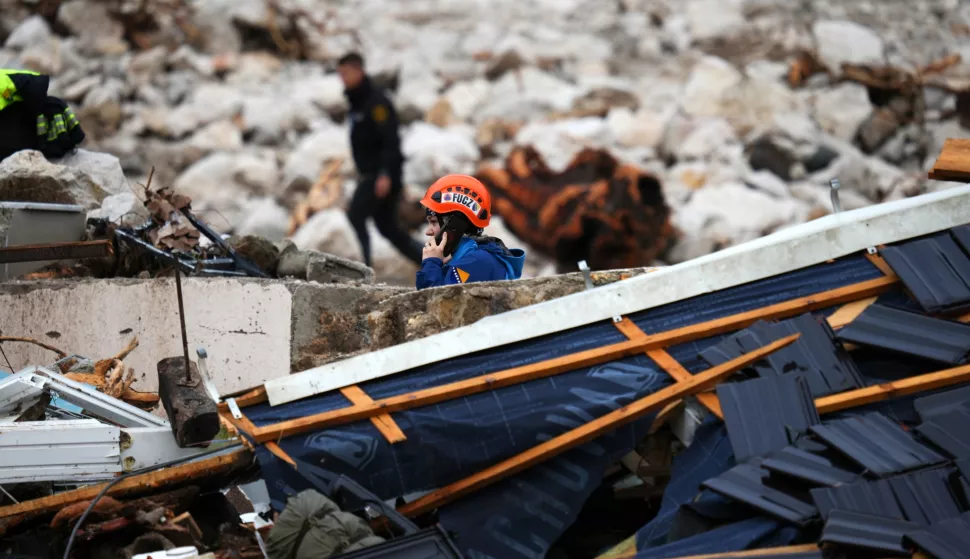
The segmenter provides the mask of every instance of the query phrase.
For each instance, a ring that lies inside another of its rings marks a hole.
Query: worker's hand
[[[446,261],[443,254],[445,246],[447,242],[447,233],[443,233],[440,244],[436,243],[435,239],[432,237],[427,241],[423,249],[422,260],[430,258],[437,258],[442,259],[443,262]]]
[[[383,175],[379,175],[375,183],[375,193],[378,199],[382,199],[386,197],[389,193],[391,189],[391,181],[389,176],[381,174]]]

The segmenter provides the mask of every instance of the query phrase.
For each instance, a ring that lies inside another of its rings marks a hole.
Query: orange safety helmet
[[[440,178],[430,186],[420,203],[429,210],[437,214],[445,214],[453,212],[460,212],[476,227],[480,229],[485,228],[489,223],[491,215],[491,202],[489,193],[483,183],[471,176],[459,174],[451,174]]]

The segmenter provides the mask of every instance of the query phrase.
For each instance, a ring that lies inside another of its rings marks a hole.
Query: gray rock
[[[873,153],[877,150],[896,133],[901,124],[899,118],[895,112],[886,108],[882,108],[877,110],[867,119],[862,124],[858,132],[858,139],[860,145],[866,153]]]
[[[0,163],[0,200],[13,201],[23,201],[80,205],[86,209],[97,209],[106,197],[129,191],[119,160],[114,156],[81,150],[56,162],[48,161],[39,151],[25,150],[9,156]]]
[[[373,269],[361,263],[333,255],[310,251],[306,268],[306,280],[321,283],[361,283],[370,284],[374,283],[375,273]]]
[[[94,210],[88,213],[88,218],[101,218],[128,227],[138,227],[144,224],[151,217],[143,201],[132,192],[127,192],[106,197],[99,210]]]
[[[5,47],[15,49],[22,49],[33,46],[47,43],[52,37],[52,33],[50,27],[45,19],[39,15],[35,14],[22,21],[10,34],[5,43]]]
[[[95,54],[120,54],[126,51],[128,47],[127,43],[123,40],[124,30],[123,26],[111,17],[105,4],[88,0],[70,0],[61,4],[57,12],[58,21],[69,29],[80,39],[80,46],[83,51]]]
[[[883,39],[871,29],[854,22],[838,20],[820,20],[813,25],[812,29],[820,59],[829,70],[836,74],[841,74],[842,64],[869,65],[885,65],[885,45]]]
[[[867,88],[861,84],[851,83],[844,83],[830,90],[820,92],[815,98],[815,117],[822,129],[837,137],[850,142],[855,136],[861,125],[872,115],[873,107],[869,99]]]

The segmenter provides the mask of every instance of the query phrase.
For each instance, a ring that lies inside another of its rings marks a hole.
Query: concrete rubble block
[[[151,216],[143,201],[131,191],[106,197],[101,207],[102,208],[88,212],[88,218],[96,218],[105,219],[123,226],[135,228],[145,224]]]
[[[56,161],[48,161],[40,151],[24,150],[12,155],[0,162],[0,200],[68,204],[78,204],[89,210],[99,208],[105,197],[130,192],[119,159],[111,155],[80,150]]]
[[[882,38],[873,30],[857,23],[841,20],[820,20],[815,22],[812,28],[819,56],[825,66],[836,75],[841,73],[842,64],[865,65],[885,65],[885,44]]]
[[[323,253],[309,252],[305,275],[307,280],[320,283],[374,283],[375,273],[373,269],[359,262]]]
[[[123,37],[125,28],[110,15],[106,4],[89,0],[71,0],[60,4],[57,14],[58,22],[65,26],[76,36],[80,39],[82,49],[93,54],[107,55],[124,53],[129,48]]]

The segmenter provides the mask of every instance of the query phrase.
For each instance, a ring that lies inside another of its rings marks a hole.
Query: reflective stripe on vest
[[[10,76],[18,74],[24,74],[34,76],[39,76],[40,74],[36,72],[23,70],[16,70],[0,69],[0,110],[6,108],[9,104],[23,100],[17,92],[17,88]]]

